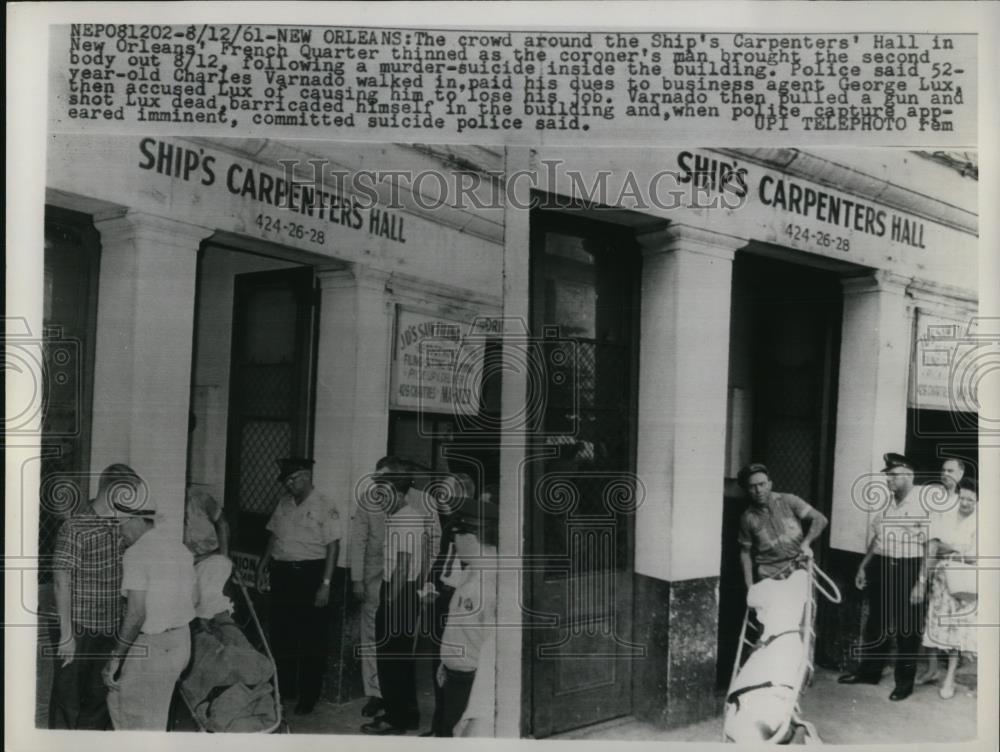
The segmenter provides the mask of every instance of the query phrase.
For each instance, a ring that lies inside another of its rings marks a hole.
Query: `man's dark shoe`
[[[896,687],[888,698],[892,701],[900,701],[909,697],[913,691],[913,687],[902,687],[904,688]]]
[[[384,703],[382,699],[377,697],[371,697],[363,707],[360,713],[365,717],[371,718],[377,715],[378,712],[383,709]]]
[[[379,716],[372,721],[361,726],[362,733],[370,735],[406,735],[406,728],[393,725],[386,720],[384,716]]]
[[[838,679],[838,683],[843,684],[866,684],[877,685],[881,678],[873,678],[855,673],[842,674]]]

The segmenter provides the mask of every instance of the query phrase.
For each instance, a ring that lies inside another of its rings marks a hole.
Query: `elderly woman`
[[[945,512],[933,523],[927,559],[931,568],[929,580],[929,605],[923,642],[925,646],[946,651],[948,656],[947,671],[939,692],[942,699],[950,699],[955,693],[955,674],[961,652],[974,654],[976,650],[976,631],[975,627],[977,599],[975,593],[954,593],[950,591],[945,568],[952,561],[961,560],[967,563],[975,563],[977,540],[976,510],[978,499],[977,483],[970,479],[963,479],[958,486],[958,503],[956,508]],[[921,586],[928,580],[923,572],[920,578]]]

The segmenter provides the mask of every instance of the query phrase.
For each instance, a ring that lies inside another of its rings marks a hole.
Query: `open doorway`
[[[739,559],[738,526],[747,503],[734,479],[740,467],[750,462],[763,462],[769,468],[776,491],[796,494],[829,516],[831,505],[833,453],[842,304],[839,268],[815,268],[781,258],[781,249],[756,252],[753,246],[737,254],[733,265],[730,350],[726,496],[723,521],[717,682],[721,688],[729,685],[745,603],[746,591]],[[822,566],[829,540],[824,536],[816,549],[817,562]]]

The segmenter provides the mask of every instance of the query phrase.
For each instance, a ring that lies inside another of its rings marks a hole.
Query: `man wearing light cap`
[[[886,644],[891,636],[895,638],[895,687],[889,698],[894,701],[906,699],[913,691],[917,659],[924,619],[924,593],[921,580],[921,566],[928,540],[929,514],[921,499],[921,487],[914,486],[914,465],[904,454],[888,453],[883,456],[887,481],[892,497],[882,511],[873,516],[867,550],[857,572],[855,583],[857,589],[869,589],[869,615],[865,626],[860,664],[855,672],[842,675],[838,681],[847,684],[863,683],[876,684],[880,682]],[[874,560],[875,564],[868,579],[868,564]]]
[[[121,589],[127,600],[118,640],[101,674],[108,689],[108,706],[114,729],[166,731],[171,699],[176,682],[190,658],[190,622],[195,616],[194,570],[192,554],[177,537],[162,527],[154,501],[142,493],[130,499],[112,504],[116,515],[120,520],[120,532],[128,547],[124,554]]]
[[[298,698],[296,714],[310,714],[320,696],[330,633],[330,587],[342,535],[340,518],[334,504],[314,488],[312,480],[312,459],[296,458],[280,459],[278,480],[285,490],[266,527],[272,533],[256,570],[257,588],[263,591],[265,570],[270,562],[270,639],[278,670],[279,690],[284,699]]]

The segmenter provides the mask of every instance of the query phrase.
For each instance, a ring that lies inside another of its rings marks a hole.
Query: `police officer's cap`
[[[885,466],[881,472],[887,472],[897,467],[902,467],[913,471],[915,467],[912,461],[902,454],[889,452],[883,455]]]

